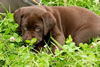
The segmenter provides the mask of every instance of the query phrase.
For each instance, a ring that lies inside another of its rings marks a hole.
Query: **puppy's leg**
[[[54,39],[60,44],[63,45],[65,40],[65,38],[62,28],[62,26],[58,27],[57,24],[56,24],[52,31]],[[58,48],[60,51],[61,49],[55,42],[55,45],[53,45],[52,50],[53,54],[54,53],[56,48]],[[60,23],[59,25],[61,25]]]
[[[89,39],[90,39],[94,36],[96,35],[94,34],[88,29],[84,29],[84,30],[79,31],[74,35],[76,36],[72,37],[74,42],[76,43],[76,46],[79,46],[79,43],[85,43],[89,41]]]
[[[64,43],[65,38],[63,34],[58,34],[60,35],[56,35],[54,38],[59,44],[63,45]],[[62,49],[56,44],[54,46],[53,44],[52,51],[54,53],[56,48],[60,50]]]

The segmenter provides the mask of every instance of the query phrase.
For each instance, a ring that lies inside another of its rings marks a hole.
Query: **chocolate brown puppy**
[[[51,32],[52,32],[54,39],[60,43],[62,45],[64,44],[64,40],[69,36],[67,35],[71,35],[73,40],[76,44],[78,47],[78,44],[82,42],[83,43],[87,42],[93,37],[95,37],[100,36],[100,16],[99,16],[93,12],[87,9],[79,7],[74,6],[70,6],[66,7],[60,6],[51,7],[45,6],[32,6],[28,7],[24,7],[19,9],[15,11],[15,15],[14,13],[16,23],[18,23],[20,28],[22,32],[22,36],[24,41],[26,40],[30,40],[34,37],[35,37],[39,40],[35,44],[38,49],[38,44],[39,44],[40,47],[41,44],[38,43],[40,43],[42,42],[43,43],[44,40],[48,40],[49,34]],[[53,45],[52,51],[54,52],[56,47],[58,47],[60,49],[62,49],[57,46],[58,45],[54,46]]]

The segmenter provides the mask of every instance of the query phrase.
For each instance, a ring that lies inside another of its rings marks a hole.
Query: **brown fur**
[[[16,24],[17,22],[20,26],[20,28],[22,31],[23,40],[32,39],[34,37],[36,37],[38,40],[36,44],[40,44],[39,43],[44,41],[42,40],[48,40],[47,35],[48,37],[48,33],[52,32],[53,34],[54,39],[59,42],[59,43],[63,45],[65,38],[67,38],[69,34],[70,35],[71,35],[73,40],[76,44],[77,46],[80,42],[84,43],[89,41],[89,39],[91,39],[94,35],[94,37],[99,36],[100,36],[100,17],[94,13],[90,11],[87,9],[79,7],[73,6],[65,7],[61,6],[61,7],[59,6],[55,7],[39,6],[33,6],[29,7],[24,7],[15,11],[15,16]],[[54,52],[56,47],[54,46],[53,45],[52,51]],[[56,45],[60,50],[62,48],[60,48]],[[35,46],[38,47],[37,45]]]

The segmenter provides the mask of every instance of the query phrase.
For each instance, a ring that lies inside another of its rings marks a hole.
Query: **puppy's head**
[[[52,13],[51,12],[47,10],[47,7],[39,6],[32,6],[30,7],[24,7],[16,10],[14,14],[15,21],[18,25],[19,23],[19,27],[22,32],[22,37],[24,41],[26,40],[30,40],[35,37],[36,39],[37,37],[37,41],[36,44],[40,43],[44,38],[47,34],[47,33],[51,31],[54,26],[56,22],[56,20]]]

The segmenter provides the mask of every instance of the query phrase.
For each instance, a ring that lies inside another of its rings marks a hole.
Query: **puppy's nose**
[[[32,34],[32,38],[35,38],[34,34],[33,36]]]

